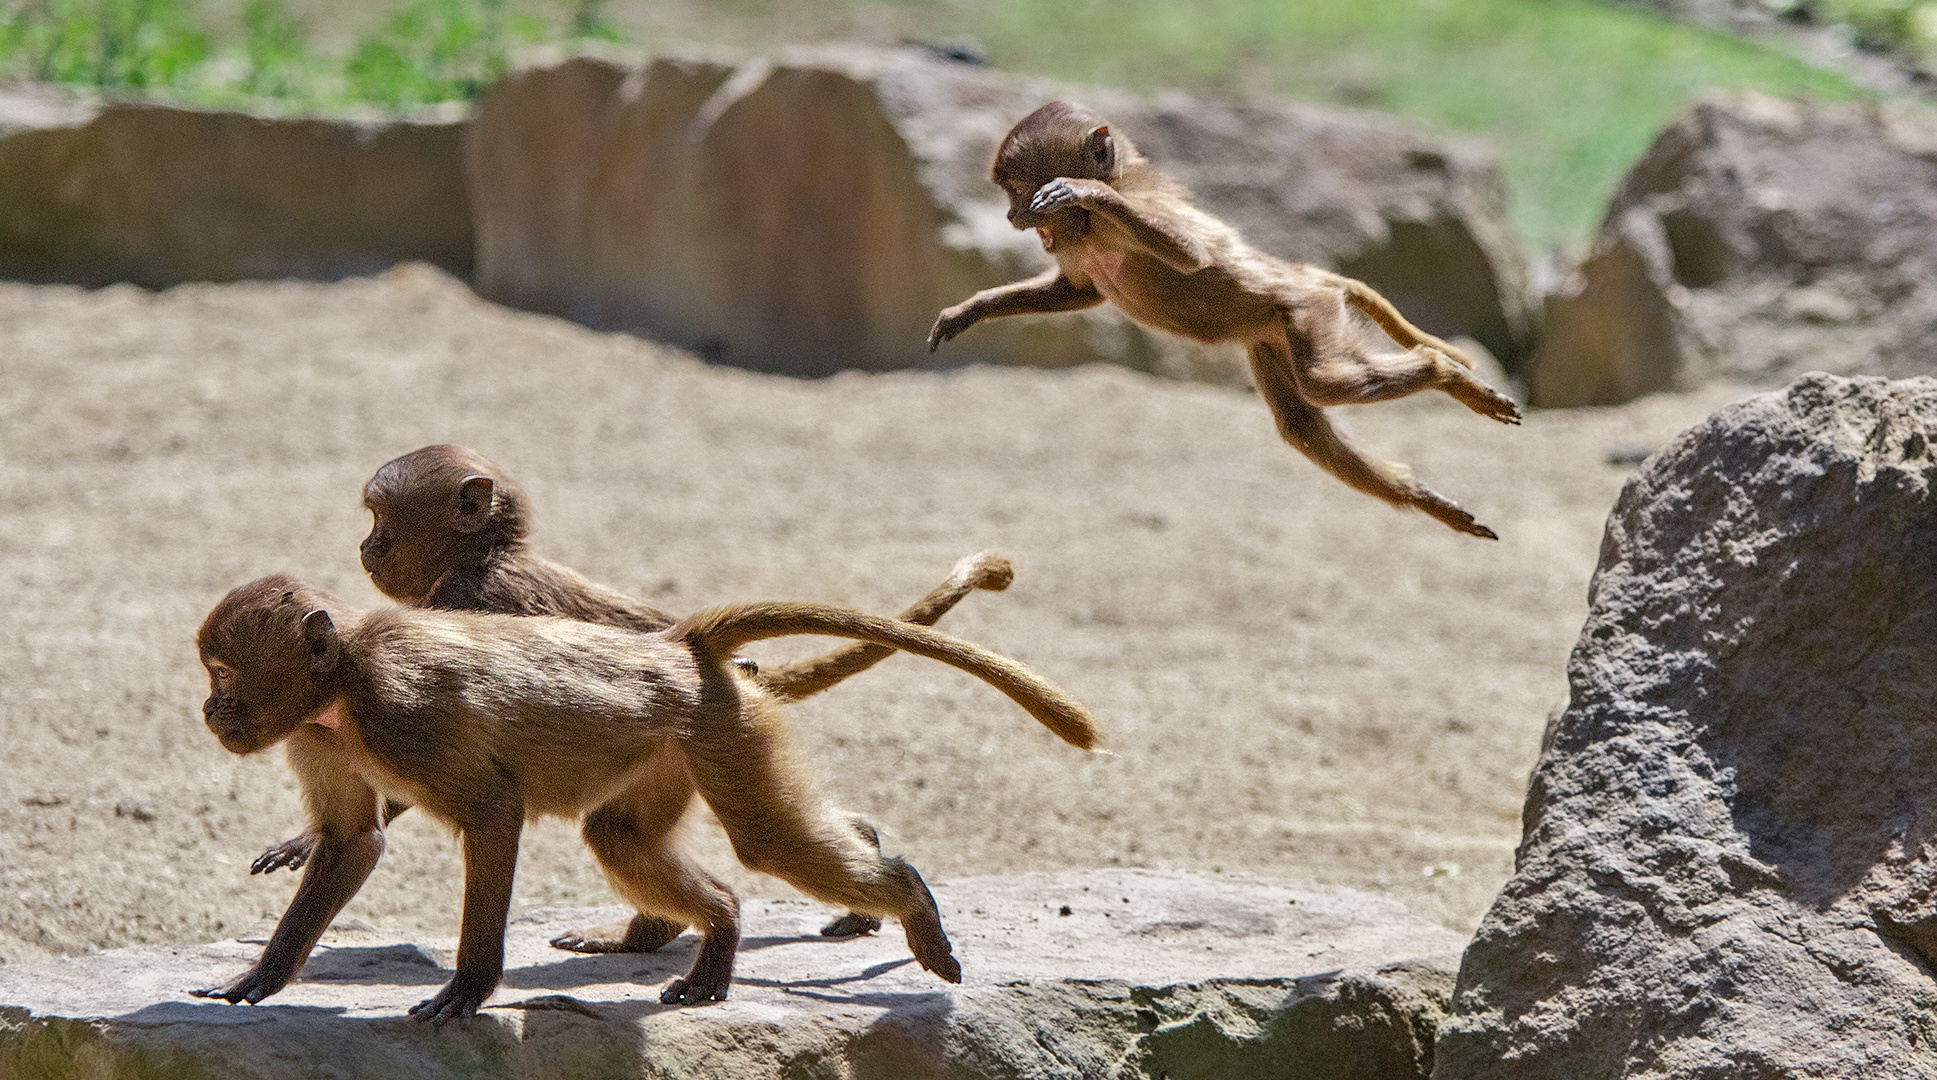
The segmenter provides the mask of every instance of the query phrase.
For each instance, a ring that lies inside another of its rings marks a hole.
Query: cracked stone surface
[[[962,986],[945,985],[914,966],[895,927],[861,940],[827,941],[816,934],[825,910],[802,900],[749,902],[736,979],[729,1002],[687,1009],[659,1005],[658,989],[690,964],[697,939],[688,934],[655,955],[574,956],[548,947],[551,935],[618,916],[622,909],[538,908],[518,916],[508,934],[506,981],[478,1018],[438,1028],[411,1020],[404,1011],[446,981],[454,942],[406,940],[355,922],[333,928],[293,985],[255,1008],[198,1000],[185,991],[229,979],[255,959],[268,924],[235,940],[190,947],[145,946],[0,968],[0,1077],[340,1078],[681,1076],[701,1078],[828,1077],[1425,1077],[1461,939],[1388,900],[1341,888],[1132,869],[961,879],[934,888],[966,974]]]

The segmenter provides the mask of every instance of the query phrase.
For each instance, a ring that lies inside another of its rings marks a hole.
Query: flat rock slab
[[[435,1028],[405,1014],[447,980],[453,942],[415,943],[369,928],[334,928],[293,985],[255,1008],[193,999],[187,989],[221,983],[254,962],[261,938],[176,948],[148,946],[0,968],[0,1077],[351,1078],[680,1076],[755,1080],[766,1077],[1425,1077],[1434,1031],[1449,994],[1462,939],[1389,900],[1341,888],[1130,870],[961,879],[934,888],[966,975],[962,986],[948,986],[914,965],[895,926],[869,938],[833,942],[817,936],[828,911],[805,901],[748,901],[737,977],[729,1002],[683,1009],[658,1004],[658,989],[689,966],[698,940],[690,933],[656,954],[574,956],[548,947],[550,936],[624,915],[623,909],[536,908],[511,924],[505,983],[477,1019]]]

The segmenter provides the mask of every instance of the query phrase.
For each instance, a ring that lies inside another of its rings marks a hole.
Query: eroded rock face
[[[934,889],[966,974],[962,986],[944,984],[913,965],[897,930],[842,943],[817,936],[824,910],[803,901],[753,901],[742,907],[746,931],[731,1001],[686,1009],[658,1005],[658,988],[691,965],[696,939],[689,934],[653,955],[574,956],[547,947],[548,937],[622,915],[621,909],[537,909],[512,922],[504,985],[477,1019],[436,1029],[404,1014],[449,978],[450,942],[424,947],[363,927],[334,929],[293,985],[256,1008],[198,1001],[184,991],[234,977],[259,955],[262,936],[194,948],[138,947],[67,960],[0,967],[0,1075],[54,1080],[133,1075],[250,1080],[291,1077],[383,1078],[675,1076],[694,1080],[829,1077],[865,1080],[1097,1077],[1424,1079],[1430,1066],[1433,1027],[1443,1011],[1460,940],[1387,900],[1343,889],[1139,871],[1093,871],[953,881]]]
[[[1441,1029],[1434,1078],[1929,1077],[1937,1068],[1937,697],[1937,381],[1816,376],[1726,408],[1655,455],[1624,491],[1608,523],[1588,618],[1570,663],[1571,699],[1533,776],[1516,871],[1464,956],[1453,1015]]]
[[[1136,329],[1107,308],[1075,316],[1003,319],[978,326],[930,358],[924,340],[937,311],[981,288],[1017,279],[1052,265],[1033,233],[1013,230],[988,172],[996,144],[1014,122],[1049,98],[1074,97],[1104,112],[1152,159],[1193,188],[1203,206],[1237,224],[1264,251],[1341,270],[1372,282],[1430,331],[1472,337],[1511,364],[1526,337],[1525,266],[1505,217],[1501,179],[1489,160],[1376,116],[1168,95],[1156,99],[1052,84],[940,59],[925,51],[822,46],[736,65],[668,57],[641,71],[587,58],[511,75],[483,98],[467,153],[477,215],[479,292],[495,300],[670,341],[732,364],[799,374],[980,362],[1057,366],[1100,360],[1185,376],[1233,378],[1242,361]]]
[[[472,258],[471,222],[461,165],[460,124],[265,118],[240,113],[126,104],[99,105],[18,93],[0,96],[0,278],[91,285],[126,282],[157,288],[181,283],[281,277],[329,279],[380,271],[406,259],[428,262],[458,274],[469,274]]]
[[[1746,93],[1700,101],[1666,130],[1620,185],[1593,253],[1548,304],[1541,343],[1530,365],[1530,392],[1536,405],[1610,404],[1717,375],[1777,385],[1808,369],[1903,376],[1937,371],[1937,122],[1920,113],[1861,105],[1788,102]]]

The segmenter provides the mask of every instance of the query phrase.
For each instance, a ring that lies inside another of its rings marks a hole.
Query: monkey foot
[[[670,1005],[691,1005],[706,1001],[727,1001],[730,978],[715,983],[711,980],[704,980],[700,977],[674,979],[660,994],[660,1003]]]
[[[566,933],[550,940],[552,947],[583,954],[626,953],[649,953],[657,950],[681,934],[687,927],[676,920],[640,914],[628,921],[607,924],[579,933]]]
[[[495,988],[496,980],[469,979],[460,974],[434,997],[423,1001],[408,1010],[410,1015],[421,1021],[430,1021],[440,1026],[450,1020],[474,1016]]]
[[[850,911],[822,927],[819,932],[821,936],[832,938],[843,938],[863,936],[879,930],[883,924],[879,918],[859,912]]]
[[[1461,401],[1477,413],[1505,424],[1516,425],[1522,423],[1522,415],[1518,405],[1511,399],[1488,386],[1475,380],[1474,389],[1469,393],[1461,395]]]
[[[1453,502],[1428,489],[1422,489],[1422,494],[1414,501],[1417,508],[1456,531],[1484,539],[1497,540],[1498,536],[1492,529],[1476,521],[1472,515]]]

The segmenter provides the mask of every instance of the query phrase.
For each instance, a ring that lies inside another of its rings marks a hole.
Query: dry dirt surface
[[[885,842],[934,877],[1122,865],[1248,873],[1381,890],[1457,931],[1469,932],[1510,870],[1525,782],[1577,631],[1605,514],[1631,466],[1608,464],[1609,452],[1651,447],[1742,392],[1721,387],[1607,410],[1534,413],[1524,428],[1502,428],[1439,398],[1368,407],[1347,418],[1365,442],[1464,502],[1505,539],[1485,544],[1353,493],[1280,444],[1253,394],[1106,369],[915,372],[800,381],[717,368],[646,342],[490,306],[435,271],[408,266],[376,279],[93,291],[0,284],[0,959],[13,960],[143,942],[192,942],[232,936],[284,908],[296,878],[247,875],[252,856],[302,827],[296,787],[279,753],[233,758],[202,728],[194,628],[226,589],[264,573],[287,570],[333,590],[352,608],[381,602],[357,567],[361,483],[383,460],[431,442],[463,442],[496,458],[536,503],[535,549],[676,612],[737,600],[816,599],[893,612],[942,579],[958,556],[992,547],[1015,561],[1015,586],[968,599],[943,627],[1021,659],[1087,701],[1106,730],[1110,754],[1086,755],[1056,741],[992,689],[941,665],[902,656],[795,708],[799,745],[831,798],[881,825]],[[461,876],[454,843],[421,812],[394,825],[386,858],[345,914],[408,932],[455,933]],[[611,902],[603,881],[568,824],[527,829],[514,907]],[[723,838],[700,814],[690,832],[715,867],[732,863]],[[732,879],[750,895],[789,895],[785,885],[741,871]],[[759,645],[754,656],[775,659],[824,642]]]

